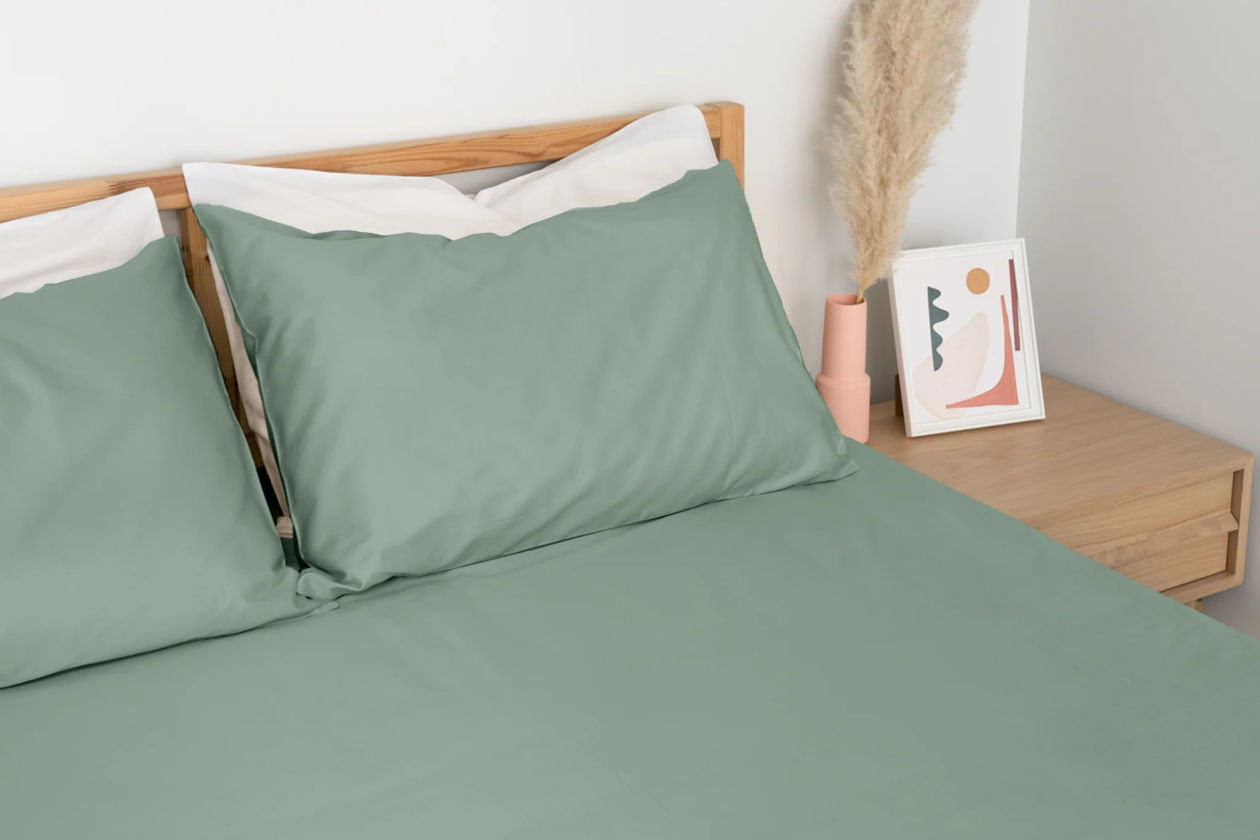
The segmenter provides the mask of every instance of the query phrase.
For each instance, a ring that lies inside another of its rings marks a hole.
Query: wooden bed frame
[[[565,157],[607,136],[645,114],[633,114],[332,150],[292,154],[240,161],[249,164],[347,173],[430,176],[519,164],[550,162]],[[160,209],[178,212],[184,260],[189,283],[205,318],[232,404],[243,424],[243,417],[222,314],[214,287],[205,237],[193,214],[180,168],[4,188],[0,188],[0,222],[72,206],[147,186],[153,191]],[[743,182],[744,107],[735,102],[713,102],[698,106],[704,115],[718,157],[730,161]]]

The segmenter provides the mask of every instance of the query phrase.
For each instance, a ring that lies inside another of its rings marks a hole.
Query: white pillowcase
[[[638,199],[679,179],[687,171],[716,165],[717,160],[704,117],[696,106],[678,106],[643,117],[604,139],[546,167],[468,196],[439,178],[350,174],[214,163],[185,163],[183,172],[192,204],[219,204],[313,233],[342,230],[387,234],[407,232],[442,235],[452,239],[478,233],[506,235],[526,225],[578,207],[604,206]],[[227,291],[211,251],[211,266],[224,313],[243,410],[274,488],[286,513],[287,507],[268,433],[258,383],[249,360]]]
[[[480,191],[474,199],[477,204],[509,216],[522,226],[580,207],[596,207],[634,201],[681,178],[688,170],[713,167],[718,162],[702,111],[694,106],[684,105],[657,112],[636,120],[613,134],[546,167]]]
[[[110,270],[130,261],[148,244],[164,235],[155,199],[149,187],[51,212],[19,219],[0,224],[0,298],[16,293],[33,292],[44,286]]]
[[[400,233],[433,233],[455,238],[479,232],[509,232],[516,227],[508,217],[480,205],[448,183],[438,178],[335,173],[285,168],[216,163],[188,163],[182,169],[192,204],[222,205],[313,233],[335,230],[351,230],[385,235]]]

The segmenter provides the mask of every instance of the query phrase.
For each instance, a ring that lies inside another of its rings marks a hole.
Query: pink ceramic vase
[[[842,434],[864,444],[869,438],[870,410],[870,378],[866,371],[867,306],[865,300],[858,302],[856,294],[834,294],[826,297],[823,336],[822,369],[816,380],[817,387]]]

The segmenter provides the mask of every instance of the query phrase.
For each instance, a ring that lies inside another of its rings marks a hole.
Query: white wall
[[[1030,20],[1019,226],[1028,243],[1043,369],[1254,451],[1260,450],[1260,329],[1260,285],[1255,246],[1260,224],[1260,87],[1257,83],[1255,32],[1260,29],[1260,5],[1219,0],[1186,3],[1179,0],[1035,0]],[[1260,636],[1260,530],[1251,529],[1251,571],[1243,588],[1208,599],[1207,612],[1253,635]]]
[[[168,0],[80,1],[76,3],[7,3],[0,38],[0,186],[166,166],[193,159],[226,159],[607,114],[719,98],[747,104],[747,191],[769,261],[811,367],[818,364],[822,296],[848,288],[846,244],[826,198],[829,175],[819,148],[836,90],[836,52],[847,4],[844,0],[639,0],[630,4],[586,0],[440,0],[220,0],[214,3],[172,3]],[[914,209],[911,245],[1008,237],[1014,229],[1027,0],[983,0],[974,24],[971,68],[955,123],[941,147]],[[894,364],[883,312],[876,308],[872,368],[877,394],[889,397]]]

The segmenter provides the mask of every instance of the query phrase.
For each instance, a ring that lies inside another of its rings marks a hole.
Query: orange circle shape
[[[987,271],[981,268],[973,268],[968,273],[966,279],[966,285],[969,291],[978,295],[988,291],[990,284],[990,277]]]

